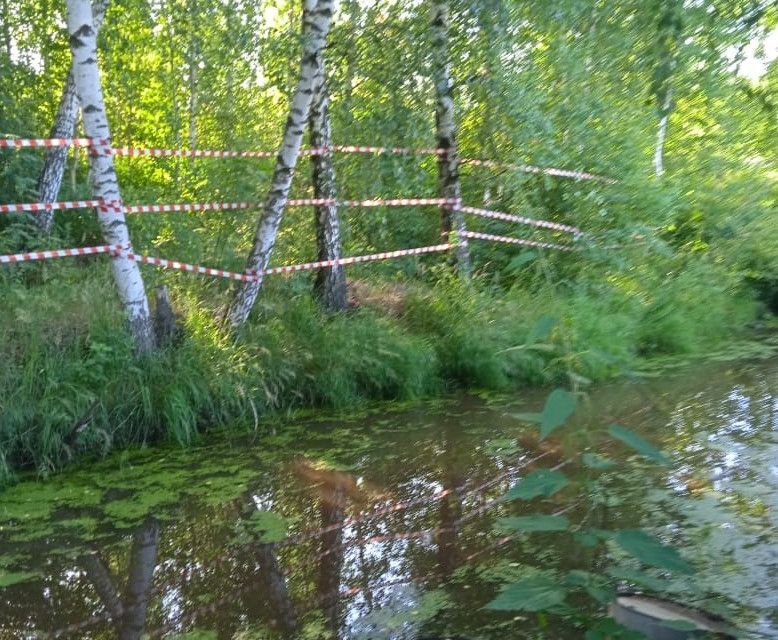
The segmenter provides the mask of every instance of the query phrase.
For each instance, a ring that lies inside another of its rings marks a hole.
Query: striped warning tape
[[[64,201],[45,203],[7,204],[0,204],[0,213],[31,212],[58,210],[79,209],[83,208],[98,207],[104,203],[100,200],[83,200],[81,201]]]
[[[337,205],[343,207],[363,207],[367,208],[385,206],[390,207],[435,205],[439,206],[448,205],[455,206],[459,201],[455,199],[437,198],[410,198],[388,199],[350,200],[339,200],[323,198],[302,198],[287,200],[287,207]],[[259,209],[265,205],[261,203],[238,202],[230,203],[211,202],[213,203],[186,203],[162,205],[132,205],[123,207],[123,211],[128,214],[164,212],[191,212],[213,210]]]
[[[490,160],[472,159],[462,159],[460,164],[472,166],[482,166],[493,168],[512,170],[526,173],[547,175],[555,177],[569,178],[579,180],[599,181],[608,184],[617,184],[618,180],[608,177],[581,171],[569,170],[550,167],[541,167],[530,165],[519,165]]]
[[[33,261],[96,254],[111,253],[123,250],[125,245],[118,245],[106,245],[55,250],[40,251],[6,255],[0,255],[0,264],[15,263],[29,261]]]
[[[92,153],[121,156],[174,157],[222,157],[273,158],[277,156],[277,151],[248,151],[189,149],[175,149],[126,147],[110,147],[110,140],[104,139],[76,138],[47,138],[39,139],[7,138],[0,140],[0,148],[17,148],[60,147],[67,146],[92,147]],[[619,182],[612,178],[582,171],[527,165],[518,165],[491,160],[473,159],[461,159],[461,164],[466,165],[510,169],[527,173],[542,174],[557,177],[598,181],[610,184]],[[362,145],[334,145],[330,147],[303,148],[299,154],[303,156],[316,156],[335,152],[340,153],[388,154],[401,155],[446,155],[450,149],[434,148],[383,147]]]
[[[265,269],[261,275],[269,275],[289,273],[316,269],[328,267],[340,266],[401,257],[448,251],[452,246],[450,243],[436,245],[358,256],[348,257],[335,260],[320,261],[294,265],[276,267]]]
[[[244,273],[239,273],[171,260],[136,254],[125,250],[116,251],[118,255],[136,262],[157,266],[168,269],[178,270],[202,275],[206,275],[246,282],[256,281],[257,276]]]
[[[462,212],[478,216],[511,222],[566,232],[576,235],[582,235],[582,231],[576,227],[563,224],[500,212],[480,208],[465,206],[459,207]]]
[[[573,247],[551,243],[541,242],[484,233],[467,231],[461,231],[457,233],[458,237],[477,239],[498,242],[528,246],[540,248],[553,249],[563,251],[576,251],[577,249]]]
[[[110,141],[103,139],[94,140],[90,138],[55,138],[35,139],[13,138],[0,138],[0,148],[34,148],[67,147],[71,146],[80,147],[89,147],[95,145],[109,145]]]

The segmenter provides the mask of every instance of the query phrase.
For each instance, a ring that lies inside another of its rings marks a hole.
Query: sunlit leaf
[[[500,592],[496,598],[486,605],[488,609],[504,611],[541,611],[562,604],[566,596],[566,589],[562,586],[548,577],[544,576],[533,576],[508,585]]]
[[[28,572],[22,571],[20,572],[0,572],[0,588],[2,588],[28,581],[39,576],[39,574],[35,572]]]
[[[609,432],[611,436],[620,440],[640,454],[661,464],[668,466],[671,464],[669,458],[653,445],[631,430],[623,426],[614,424],[609,427]]]
[[[270,511],[256,511],[251,516],[246,524],[248,530],[257,535],[260,542],[267,543],[277,542],[286,538],[288,527],[288,523],[286,519],[277,513]]]
[[[569,522],[567,518],[563,516],[549,515],[530,515],[532,516],[508,517],[504,517],[497,520],[496,526],[501,529],[505,530],[526,531],[530,532],[535,531],[542,531],[546,532],[559,531],[565,531],[569,526]]]
[[[540,469],[529,474],[518,482],[505,496],[505,500],[530,500],[539,496],[548,497],[567,486],[570,482],[568,478],[558,470],[544,469]]]
[[[676,549],[662,543],[657,539],[641,530],[622,530],[615,534],[614,539],[621,548],[646,564],[680,573],[689,574],[693,573],[692,567],[680,555]]]

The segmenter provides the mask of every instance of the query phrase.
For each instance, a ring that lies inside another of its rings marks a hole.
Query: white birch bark
[[[106,115],[97,60],[96,37],[89,0],[67,0],[67,23],[73,62],[75,85],[82,109],[85,133],[88,137],[110,139],[110,131]],[[153,327],[143,280],[137,263],[124,257],[113,257],[112,267],[121,302],[128,319],[130,331],[138,354],[148,352],[154,349]],[[120,207],[121,197],[112,154],[95,154],[90,156],[90,163],[94,197],[102,200],[116,202],[118,206],[98,208],[98,218],[106,244],[123,244],[131,251],[130,238],[124,214]]]
[[[664,150],[667,134],[669,121],[669,117],[671,109],[672,91],[668,89],[666,95],[665,100],[660,109],[660,117],[657,134],[657,138],[654,156],[655,175],[660,178],[665,174],[664,161]]]
[[[38,181],[39,202],[53,202],[58,199],[67,159],[67,147],[50,147],[46,152],[43,166]],[[68,138],[73,137],[78,116],[79,104],[76,90],[74,66],[72,62],[60,100],[54,123],[50,134],[51,138]],[[100,30],[109,0],[94,0],[92,4],[93,17],[95,34]],[[46,234],[50,233],[54,217],[54,211],[42,211],[37,213],[34,219],[41,231]]]
[[[317,79],[312,102],[309,122],[311,147],[332,149],[332,134],[323,50],[318,57]],[[317,261],[340,259],[342,255],[342,247],[339,216],[337,203],[315,207],[315,214],[317,249]],[[331,311],[342,311],[348,307],[346,276],[344,266],[338,265],[328,268],[322,268],[317,273],[314,290],[323,307]],[[331,200],[336,200],[336,184],[332,153],[311,156],[312,175],[315,197]]]
[[[310,110],[318,68],[318,59],[324,47],[333,11],[333,0],[303,0],[303,49],[300,73],[291,106],[268,195],[263,212],[258,222],[251,251],[246,266],[247,271],[262,271],[268,266],[288,196]],[[248,317],[263,284],[263,277],[259,276],[257,281],[242,283],[236,292],[228,316],[228,321],[233,330],[241,327]]]
[[[461,187],[459,177],[459,161],[456,137],[455,107],[451,85],[448,39],[450,18],[448,0],[432,0],[432,70],[436,96],[436,135],[438,148],[447,151],[438,157],[438,185],[440,197],[458,201],[461,200]],[[441,209],[441,230],[447,238],[453,230],[457,234],[466,231],[465,216],[457,206],[443,205]],[[459,236],[453,257],[461,277],[470,278],[471,266],[468,243],[464,237]]]

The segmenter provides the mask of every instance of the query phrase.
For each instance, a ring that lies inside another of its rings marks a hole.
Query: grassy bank
[[[468,288],[433,270],[426,277],[393,284],[359,280],[355,309],[339,316],[321,314],[308,292],[306,279],[273,281],[246,331],[235,340],[222,331],[217,320],[229,293],[223,284],[175,275],[174,301],[182,329],[176,344],[155,356],[135,361],[105,264],[101,261],[27,266],[11,280],[0,281],[0,294],[11,317],[0,327],[1,479],[7,483],[20,469],[31,468],[47,473],[73,460],[136,443],[165,439],[188,445],[205,429],[229,425],[261,430],[268,415],[304,407],[347,408],[371,401],[418,398],[457,389],[511,389],[554,382],[575,386],[623,374],[653,355],[700,354],[741,334],[757,312],[751,292],[710,262],[697,260],[672,273],[626,271],[620,276],[569,285],[559,272],[550,280],[543,266],[527,267],[522,286],[505,289],[483,277]]]

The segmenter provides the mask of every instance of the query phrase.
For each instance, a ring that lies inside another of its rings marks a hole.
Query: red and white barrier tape
[[[581,171],[569,170],[550,167],[540,167],[529,165],[518,165],[491,160],[471,159],[462,159],[461,164],[466,165],[513,170],[525,173],[540,174],[558,177],[569,178],[579,180],[585,180],[598,181],[609,184],[617,184],[618,180],[608,177]]]
[[[94,140],[90,138],[56,138],[34,139],[12,138],[0,138],[0,148],[31,148],[54,147],[67,147],[71,146],[78,147],[88,147],[96,145],[107,145],[111,143],[107,140]]]
[[[124,249],[124,245],[100,245],[102,246],[83,247],[68,249],[52,250],[24,253],[5,255],[0,255],[0,264],[15,263],[21,262],[71,257],[96,254],[113,253]]]
[[[533,226],[540,228],[546,228],[571,233],[575,235],[582,235],[582,231],[579,228],[549,221],[541,220],[478,208],[465,206],[459,207],[462,212],[478,216]]]
[[[336,204],[343,207],[377,207],[381,206],[394,207],[405,206],[450,205],[454,206],[459,202],[455,199],[435,198],[418,198],[355,200],[342,200],[309,198],[289,199],[286,205],[290,207],[305,206],[320,206]],[[139,205],[123,206],[123,211],[128,214],[163,212],[191,212],[213,210],[261,209],[265,204],[244,202],[230,203],[215,203],[185,203],[165,205]],[[111,202],[105,202],[104,206],[111,206]]]
[[[401,257],[447,251],[453,246],[449,244],[436,245],[365,255],[342,258],[337,260],[320,261],[294,265],[275,267],[266,269],[261,273],[264,275],[269,275],[289,273],[317,269],[327,267],[340,266]]]
[[[76,209],[95,207],[101,206],[104,202],[100,200],[86,200],[82,201],[65,201],[46,203],[8,204],[0,204],[0,213],[29,212]]]
[[[129,147],[110,147],[110,140],[83,138],[46,138],[40,139],[6,138],[0,140],[0,148],[31,148],[72,146],[93,148],[93,153],[107,154],[121,156],[172,157],[228,157],[273,158],[277,156],[277,151],[242,151],[220,150],[143,148]],[[462,159],[461,163],[465,165],[512,169],[518,171],[581,180],[592,180],[613,184],[618,183],[615,179],[582,171],[568,170],[550,167],[539,167],[528,165],[517,165],[490,160],[472,159]],[[302,149],[299,155],[308,156],[321,155],[334,152],[343,153],[388,154],[401,155],[445,155],[449,149],[429,148],[383,147],[359,145],[334,145],[330,147],[322,147]]]
[[[477,239],[504,243],[515,244],[533,247],[559,250],[562,251],[576,251],[577,249],[573,247],[551,243],[541,242],[477,232],[466,231],[458,232],[458,237]]]
[[[168,269],[178,270],[203,275],[207,275],[245,282],[255,281],[257,279],[255,275],[251,275],[244,273],[238,273],[191,264],[143,255],[139,255],[122,249],[115,252],[122,257],[141,263],[157,266]]]

